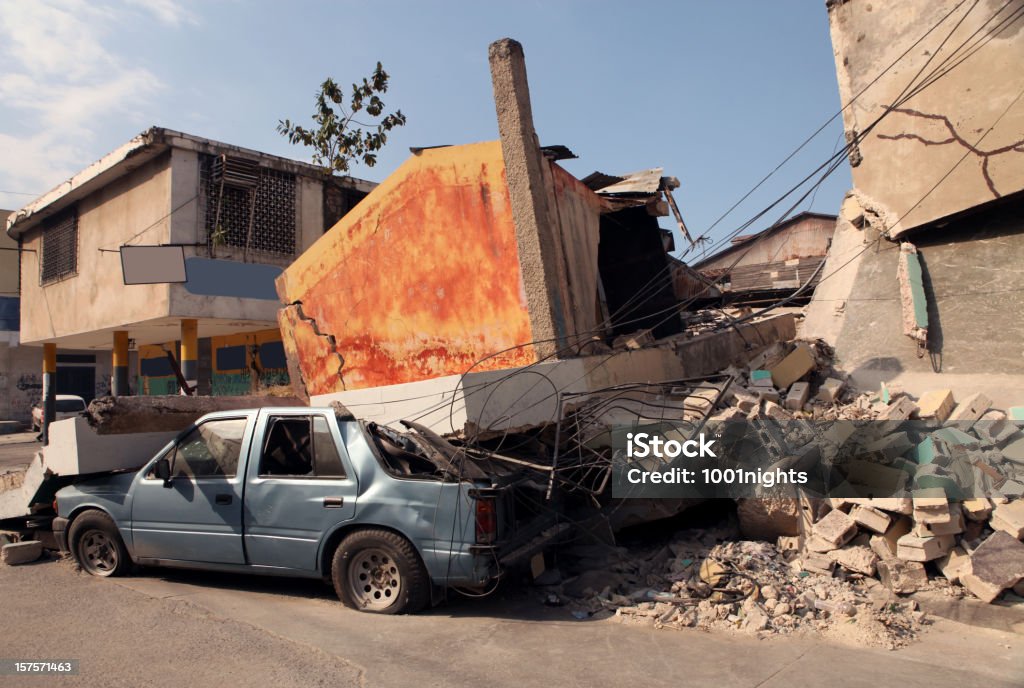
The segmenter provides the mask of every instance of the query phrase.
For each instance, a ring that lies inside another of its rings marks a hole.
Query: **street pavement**
[[[22,469],[28,466],[34,454],[42,448],[42,444],[35,439],[38,433],[29,432],[0,435],[0,472],[11,470]]]
[[[529,588],[515,588],[487,599],[456,598],[429,612],[413,616],[389,617],[363,614],[343,608],[327,585],[317,581],[151,569],[121,579],[96,579],[76,571],[69,561],[52,561],[16,568],[0,567],[0,655],[7,658],[81,659],[81,674],[74,677],[0,678],[0,686],[206,686],[210,685],[339,686],[619,686],[624,685],[770,688],[799,686],[935,688],[974,685],[996,688],[1024,686],[1024,636],[937,619],[917,643],[898,651],[836,645],[810,637],[765,639],[692,630],[677,631],[623,626],[611,619],[576,621],[564,609],[544,607]]]

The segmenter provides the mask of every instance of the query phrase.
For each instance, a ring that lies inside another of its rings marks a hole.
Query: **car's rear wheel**
[[[344,538],[335,552],[332,563],[332,579],[336,592],[343,603],[351,608],[372,613],[390,614],[413,613],[428,605],[430,593],[430,583],[428,575],[414,547],[403,537],[393,532],[379,529],[367,529],[354,532]]]
[[[130,568],[131,562],[115,523],[107,514],[97,510],[91,510],[82,514],[72,522],[68,535],[69,547],[76,561],[89,574],[102,577],[121,575]]]

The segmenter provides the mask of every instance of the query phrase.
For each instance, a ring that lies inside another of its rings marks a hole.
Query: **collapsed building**
[[[669,233],[659,227],[658,216],[667,215],[676,181],[657,168],[621,177],[596,173],[580,181],[557,164],[570,153],[562,146],[541,147],[534,129],[522,47],[508,38],[491,45],[490,57],[500,141],[414,150],[411,157],[282,273],[276,285],[283,304],[279,319],[295,391],[315,403],[341,401],[359,416],[383,422],[411,416],[440,432],[461,431],[468,426],[496,433],[552,421],[560,415],[552,389],[575,393],[641,380],[671,380],[711,374],[732,360],[747,360],[752,342],[762,347],[795,334],[792,316],[773,316],[704,338],[689,338],[673,284]],[[622,336],[618,349],[607,346]]]
[[[1024,403],[1024,364],[1019,343],[1024,332],[1024,274],[1019,268],[1024,251],[1024,164],[1024,71],[1024,32],[1020,23],[1021,3],[912,0],[883,8],[865,0],[831,0],[827,3],[854,188],[843,203],[829,256],[802,328],[806,337],[821,337],[833,345],[844,368],[865,388],[895,380],[918,392],[941,386],[965,394],[978,390],[1004,405]]]

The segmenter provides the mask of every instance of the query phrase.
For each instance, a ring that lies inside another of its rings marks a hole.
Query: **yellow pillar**
[[[194,319],[182,319],[181,324],[181,339],[180,354],[181,370],[186,383],[193,389],[197,386],[198,368],[198,321]]]
[[[125,331],[114,331],[113,336],[112,370],[111,393],[115,396],[126,396],[130,394],[129,383],[129,333]]]

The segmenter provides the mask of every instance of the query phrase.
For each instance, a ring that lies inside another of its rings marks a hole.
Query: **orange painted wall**
[[[532,340],[527,308],[521,282],[516,239],[500,143],[496,141],[428,150],[413,155],[354,209],[304,253],[277,280],[278,293],[286,305],[301,300],[303,320],[284,310],[280,321],[286,352],[296,357],[309,395],[416,381],[464,372],[482,357]],[[489,359],[474,370],[493,370],[535,363],[535,351],[527,345]],[[338,354],[344,361],[338,379]]]

